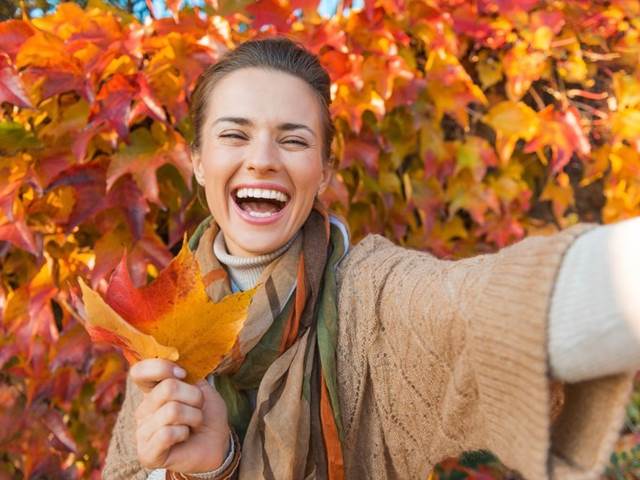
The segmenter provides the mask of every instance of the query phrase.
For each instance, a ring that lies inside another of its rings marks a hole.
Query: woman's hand
[[[139,463],[144,467],[151,469],[164,468],[183,473],[196,473],[214,470],[223,463],[229,448],[230,430],[228,426],[226,405],[219,393],[204,380],[194,386],[179,380],[185,376],[184,371],[172,362],[160,359],[145,359],[133,365],[130,371],[131,378],[143,393],[143,400],[135,411],[136,424],[136,440]]]

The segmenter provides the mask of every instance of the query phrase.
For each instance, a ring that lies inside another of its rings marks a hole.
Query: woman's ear
[[[332,166],[332,162],[324,162],[321,181],[320,182],[318,190],[317,195],[321,195],[327,188],[331,181],[333,174],[334,174],[334,170]]]
[[[204,181],[204,174],[201,160],[200,156],[198,152],[192,150],[191,155],[193,170],[194,175],[199,185],[204,186],[205,182]]]

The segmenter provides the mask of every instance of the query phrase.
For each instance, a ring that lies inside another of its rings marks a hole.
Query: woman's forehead
[[[228,74],[217,83],[212,92],[209,104],[209,114],[206,122],[211,124],[221,118],[245,118],[253,124],[266,123],[303,123],[314,129],[320,128],[321,120],[321,112],[319,100],[310,86],[303,80],[293,75],[279,71],[255,68],[245,68]]]

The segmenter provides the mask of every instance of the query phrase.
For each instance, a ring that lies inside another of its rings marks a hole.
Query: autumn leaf
[[[122,349],[123,353],[129,362],[133,363],[146,358],[160,358],[175,361],[179,360],[179,354],[176,348],[162,345],[150,335],[142,333],[124,320],[107,304],[103,301],[99,294],[89,288],[80,278],[79,281],[87,316],[87,322],[85,326],[90,336],[94,342],[102,342],[109,343]]]
[[[574,152],[582,156],[588,155],[591,151],[590,144],[588,138],[579,122],[579,114],[575,108],[567,108],[562,111],[555,110],[552,105],[537,113],[540,121],[537,135],[523,148],[525,152],[536,152],[546,165],[546,159],[543,150],[548,147],[551,151],[551,173],[555,174],[562,170],[569,162]]]
[[[498,83],[503,80],[503,74],[500,62],[487,54],[487,52],[482,52],[479,56],[479,60],[476,69],[483,89],[485,90]]]
[[[469,103],[475,102],[486,106],[489,102],[482,91],[471,79],[456,57],[443,51],[430,53],[426,66],[427,90],[434,103],[436,119],[440,120],[445,113],[451,115],[465,129],[468,125],[468,115],[466,108]]]
[[[165,358],[175,361],[189,373],[185,381],[194,382],[203,378],[214,369],[233,346],[247,316],[247,311],[255,290],[230,294],[215,304],[208,298],[197,262],[185,242],[179,254],[159,275],[152,284],[139,288],[135,287],[130,277],[124,257],[112,277],[103,302],[95,292],[83,286],[83,293],[87,302],[88,328],[94,338],[107,341],[123,348],[127,354],[128,359]]]
[[[111,188],[118,178],[127,173],[131,173],[138,186],[148,200],[159,204],[157,179],[156,174],[157,169],[166,164],[173,164],[181,173],[186,183],[190,181],[191,173],[191,167],[185,142],[178,143],[166,133],[164,127],[158,123],[154,123],[150,130],[144,129],[137,129],[130,134],[130,144],[122,148],[112,159],[107,172],[107,189]]]
[[[504,101],[492,107],[485,117],[485,121],[496,131],[496,145],[499,157],[503,163],[508,162],[519,139],[530,141],[539,129],[539,120],[535,112],[529,107],[522,102]]]
[[[536,49],[531,49],[526,42],[518,41],[505,55],[503,59],[503,64],[504,72],[507,78],[506,89],[508,98],[514,101],[518,101],[526,94],[532,83],[541,77],[547,65],[547,52]]]
[[[550,178],[540,197],[541,200],[547,200],[551,201],[552,209],[555,216],[558,221],[561,221],[566,210],[570,206],[574,203],[574,198],[573,191],[570,184],[569,176],[564,172],[561,172],[555,177]]]
[[[5,101],[21,107],[32,107],[31,102],[23,88],[18,74],[14,67],[11,64],[8,55],[4,54],[0,54],[0,103]]]
[[[20,20],[7,20],[9,21],[0,22],[0,51],[4,51],[13,59],[14,59],[20,47],[34,32],[32,26],[27,22]]]

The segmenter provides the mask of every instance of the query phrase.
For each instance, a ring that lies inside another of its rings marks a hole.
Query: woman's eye
[[[300,146],[304,146],[304,147],[308,146],[307,142],[303,141],[305,140],[295,139],[285,139],[283,142],[283,143],[295,145]]]
[[[226,133],[219,136],[222,138],[229,138],[245,140],[246,138],[244,135],[236,133]]]

